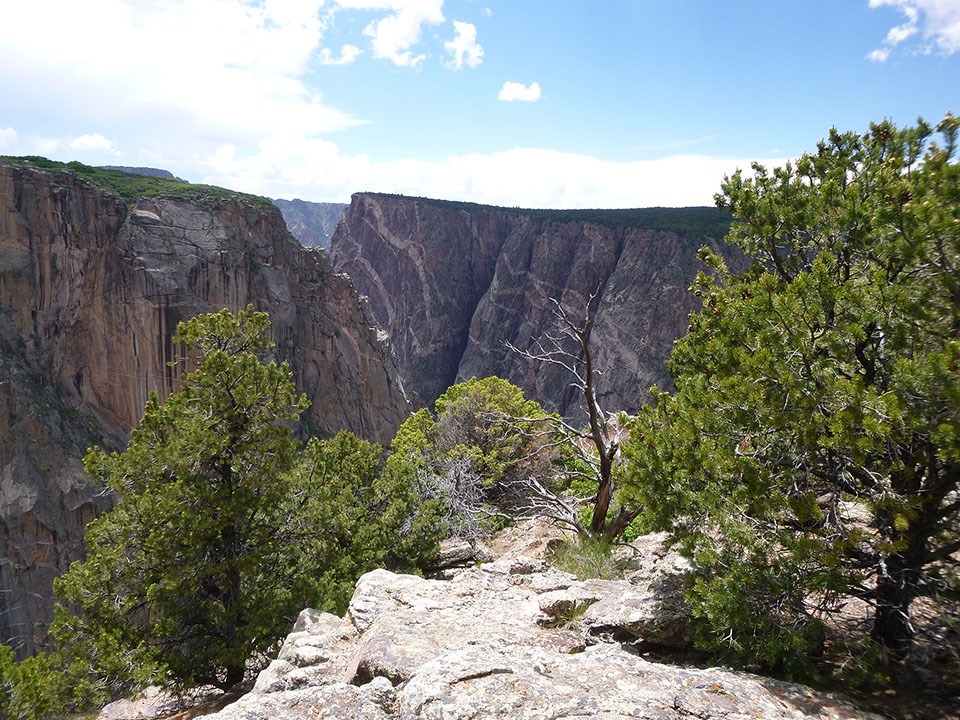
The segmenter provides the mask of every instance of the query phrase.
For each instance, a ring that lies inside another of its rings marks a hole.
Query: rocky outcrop
[[[531,361],[508,349],[507,342],[522,350],[532,349],[555,329],[554,300],[576,315],[584,312],[590,294],[597,293],[596,324],[591,338],[598,366],[605,369],[599,398],[607,409],[635,410],[646,398],[649,385],[670,386],[670,379],[664,365],[674,340],[686,331],[689,313],[698,307],[688,288],[697,271],[704,268],[695,258],[703,244],[732,257],[732,252],[720,242],[730,220],[713,208],[657,209],[630,211],[528,211],[371,194],[356,194],[332,239],[331,256],[335,266],[350,275],[359,291],[369,297],[372,312],[391,337],[404,384],[414,405],[427,406],[452,383],[477,376],[497,375],[509,379],[547,407],[579,420],[579,400],[560,368]]]
[[[259,677],[252,692],[207,718],[212,720],[401,719],[484,720],[488,718],[583,718],[734,719],[871,718],[842,700],[799,686],[728,670],[670,666],[646,660],[631,645],[617,642],[609,625],[594,633],[580,606],[558,615],[550,612],[558,593],[594,599],[587,611],[624,592],[628,582],[580,583],[530,557],[515,557],[461,571],[448,581],[428,580],[378,570],[361,577],[345,618],[304,610],[276,659]],[[617,630],[631,634],[636,628],[626,623]]]
[[[0,162],[0,367],[0,565],[0,638],[26,655],[42,644],[50,617],[51,579],[77,557],[84,524],[108,503],[85,479],[78,459],[93,442],[119,448],[127,431],[137,422],[150,391],[163,397],[178,387],[180,368],[168,365],[177,355],[171,337],[179,321],[202,312],[252,305],[270,313],[277,358],[289,361],[297,384],[313,402],[303,421],[309,431],[327,434],[346,427],[371,440],[388,441],[408,410],[388,349],[369,312],[345,277],[334,272],[322,252],[303,249],[287,232],[279,212],[267,203],[241,198],[147,198],[130,205],[66,172],[50,173]]]
[[[292,200],[274,199],[274,204],[280,209],[289,231],[304,247],[318,247],[329,250],[331,243],[331,239],[340,218],[347,207],[345,203],[324,203],[312,202],[296,199]]]

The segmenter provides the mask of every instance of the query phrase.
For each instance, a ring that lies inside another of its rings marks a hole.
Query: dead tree
[[[592,499],[593,507],[590,524],[587,530],[591,536],[616,539],[638,515],[640,510],[621,508],[616,516],[608,523],[608,517],[615,490],[614,471],[620,449],[621,427],[614,415],[605,411],[597,400],[597,381],[602,373],[596,368],[590,341],[595,318],[594,302],[598,293],[589,295],[581,317],[574,317],[557,301],[553,299],[556,330],[546,334],[543,340],[537,340],[532,350],[520,350],[508,342],[507,346],[514,352],[536,363],[559,366],[570,378],[570,383],[581,397],[587,414],[587,426],[583,430],[557,415],[544,418],[552,422],[563,444],[570,448],[590,471],[579,473],[596,483],[597,493]]]

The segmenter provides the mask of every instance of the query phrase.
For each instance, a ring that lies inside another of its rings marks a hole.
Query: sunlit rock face
[[[634,579],[580,582],[534,558],[519,556],[463,569],[444,582],[376,570],[360,578],[345,618],[305,609],[284,642],[277,659],[260,673],[251,692],[211,716],[209,720],[348,720],[455,720],[580,718],[677,720],[694,717],[706,720],[761,718],[785,720],[867,720],[874,717],[843,701],[801,686],[723,669],[680,667],[640,658],[631,640],[659,642],[667,638],[658,633],[665,625],[636,623],[637,616],[662,617],[666,611],[657,592]]]
[[[332,239],[331,257],[335,267],[350,275],[360,293],[368,296],[377,322],[389,332],[407,393],[416,407],[428,405],[451,384],[475,376],[498,375],[520,385],[530,397],[569,417],[580,419],[579,400],[562,368],[532,361],[507,347],[533,351],[555,331],[554,301],[581,320],[591,295],[596,295],[592,342],[598,367],[606,371],[600,383],[600,400],[607,409],[635,410],[648,396],[649,385],[671,386],[664,363],[675,341],[687,329],[689,314],[699,306],[688,289],[697,271],[706,269],[695,256],[702,245],[737,260],[722,238],[730,219],[711,208],[655,209],[636,211],[543,212],[489,207],[374,194],[356,194]]]
[[[327,435],[345,427],[371,440],[388,441],[408,410],[390,353],[369,312],[347,279],[333,271],[323,253],[302,248],[288,233],[278,209],[246,199],[144,199],[131,206],[66,172],[48,173],[0,163],[0,425],[0,636],[25,655],[43,644],[51,612],[51,582],[80,552],[83,526],[109,503],[84,477],[79,459],[92,443],[121,448],[127,433],[138,421],[150,391],[164,397],[178,388],[182,366],[169,364],[178,355],[171,338],[179,321],[200,313],[253,306],[270,313],[276,358],[289,362],[297,384],[313,402],[303,422],[310,431]]]

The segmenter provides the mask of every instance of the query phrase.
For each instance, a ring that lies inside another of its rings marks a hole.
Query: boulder
[[[440,544],[438,555],[429,569],[430,573],[440,573],[453,569],[466,567],[480,562],[491,561],[493,557],[489,549],[481,543],[463,538],[451,538],[443,540]]]
[[[116,701],[105,706],[99,713],[98,720],[157,720],[213,700],[222,696],[221,691],[210,688],[202,688],[182,696],[179,696],[154,686],[147,688],[135,697]]]

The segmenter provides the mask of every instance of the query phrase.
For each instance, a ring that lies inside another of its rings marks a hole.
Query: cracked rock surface
[[[637,605],[658,603],[645,581],[579,581],[535,559],[521,556],[462,570],[448,580],[431,580],[376,570],[361,577],[345,618],[308,610],[302,614],[276,660],[261,673],[252,692],[211,716],[207,720],[297,720],[367,718],[374,720],[484,720],[488,718],[598,718],[608,720],[625,718],[727,720],[762,718],[842,720],[877,718],[838,699],[800,686],[722,669],[698,669],[649,662],[610,638],[612,625],[622,621],[625,634],[638,636]],[[604,633],[593,634],[586,615],[593,609],[621,602],[635,592],[629,613],[603,615]],[[571,612],[563,597],[587,610]]]

